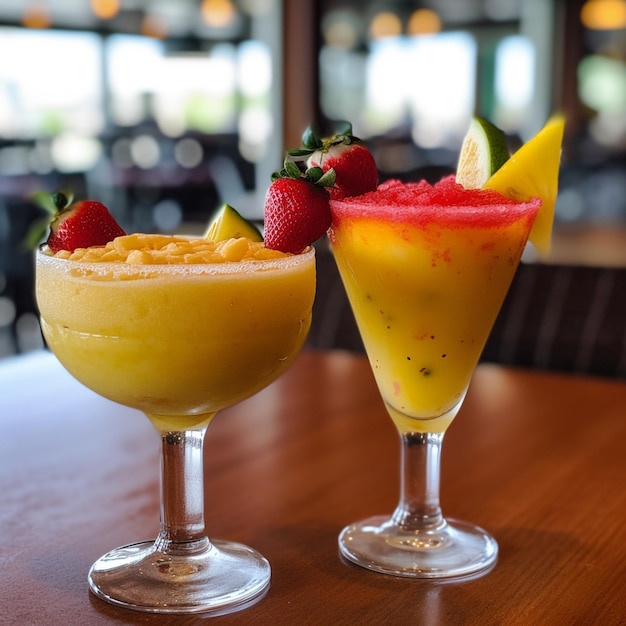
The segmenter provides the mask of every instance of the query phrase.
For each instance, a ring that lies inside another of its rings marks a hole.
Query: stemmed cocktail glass
[[[237,262],[157,265],[105,262],[85,262],[54,258],[41,249],[37,255],[36,289],[42,327],[47,343],[68,371],[98,394],[145,413],[161,435],[161,525],[157,540],[117,548],[97,560],[89,572],[89,587],[98,597],[117,605],[146,612],[169,613],[226,613],[246,606],[261,598],[270,584],[270,565],[257,551],[238,543],[209,539],[205,533],[202,454],[205,430],[217,412],[266,387],[288,367],[303,343],[310,324],[315,287],[315,254],[311,248],[300,255]]]
[[[424,184],[387,183],[375,194],[330,202],[334,219],[329,239],[382,397],[402,440],[400,501],[392,515],[374,517],[347,526],[339,537],[340,552],[349,560],[371,570],[399,576],[436,579],[469,576],[488,570],[497,561],[497,542],[481,528],[443,517],[439,501],[440,452],[444,433],[460,409],[481,352],[514,275],[541,201],[518,203],[475,191],[464,191],[449,178],[434,189]]]

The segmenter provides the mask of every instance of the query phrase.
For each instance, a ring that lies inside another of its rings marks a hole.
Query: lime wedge
[[[486,182],[509,158],[509,154],[506,139],[504,132],[489,122],[481,118],[473,117],[466,135],[463,141],[459,158],[456,175],[457,182],[467,189],[480,189]]]
[[[539,197],[543,202],[533,225],[529,239],[540,254],[547,254],[550,249],[555,206],[558,190],[558,180],[565,120],[562,115],[554,115],[538,133],[515,152],[510,158],[485,184],[484,188],[494,190],[509,198],[525,201],[533,197]]]
[[[264,241],[261,233],[254,224],[242,217],[237,210],[228,204],[224,204],[216,213],[213,217],[205,234],[205,238],[212,241],[221,241],[233,238],[239,238],[244,237],[253,241]]]

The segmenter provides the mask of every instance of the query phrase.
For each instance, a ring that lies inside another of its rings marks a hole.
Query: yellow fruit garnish
[[[547,123],[542,130],[510,157],[503,165],[485,184],[482,188],[494,190],[509,198],[524,201],[537,196],[543,201],[531,231],[529,240],[541,255],[550,252],[554,211],[558,190],[558,177],[565,120],[563,115],[555,115]]]
[[[263,238],[259,230],[250,222],[241,216],[232,206],[225,204],[214,216],[205,234],[205,238],[212,241],[221,241],[233,238],[239,238],[244,237],[252,241],[263,241]]]

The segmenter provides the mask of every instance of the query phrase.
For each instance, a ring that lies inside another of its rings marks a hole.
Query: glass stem
[[[401,434],[401,468],[400,499],[392,518],[394,524],[406,530],[433,530],[442,527],[445,523],[439,503],[440,475],[440,458],[443,433],[434,433],[406,432]]]
[[[161,519],[159,536],[156,541],[156,549],[171,554],[191,554],[205,550],[210,544],[205,532],[204,511],[203,463],[203,445],[206,428],[197,430],[179,431],[166,431],[161,433]]]

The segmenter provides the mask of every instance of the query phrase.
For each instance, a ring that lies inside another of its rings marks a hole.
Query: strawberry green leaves
[[[72,191],[68,190],[61,190],[52,193],[41,191],[34,193],[32,197],[32,202],[45,212],[45,216],[34,221],[29,228],[25,238],[22,243],[23,248],[27,250],[35,249],[46,237],[49,231],[50,223],[58,213],[71,204],[74,196]]]
[[[285,159],[282,170],[272,173],[272,181],[283,178],[305,179],[321,187],[331,187],[335,184],[336,174],[332,169],[325,172],[321,168],[317,167],[308,168],[303,171],[295,161],[288,157]]]
[[[337,124],[335,132],[331,137],[325,138],[320,138],[315,130],[310,126],[305,129],[301,139],[302,144],[300,148],[292,149],[287,152],[288,156],[297,159],[304,156],[308,157],[316,151],[321,150],[326,152],[333,146],[342,144],[349,145],[356,143],[361,143],[360,139],[352,134],[352,124],[346,121],[342,121]]]

